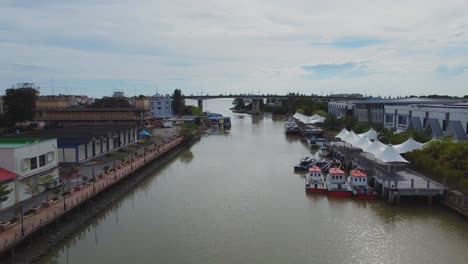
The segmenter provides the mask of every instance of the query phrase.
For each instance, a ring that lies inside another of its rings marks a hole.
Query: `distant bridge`
[[[366,98],[358,96],[331,95],[330,96],[312,95],[281,95],[263,94],[259,95],[251,94],[233,94],[225,95],[221,94],[219,95],[183,95],[184,99],[203,100],[212,99],[233,98],[252,99],[250,100],[257,99],[273,98],[278,99],[298,98],[302,98],[315,99],[321,101],[325,101],[348,100],[365,100]]]
[[[259,95],[251,94],[233,94],[225,95],[221,94],[217,95],[205,95],[189,95],[191,96],[184,95],[182,96],[186,99],[198,100],[198,106],[201,110],[203,107],[203,100],[214,99],[232,98],[231,99],[239,98],[252,100],[252,113],[260,113],[260,100],[267,98],[278,99],[301,98],[306,98],[325,102],[341,100],[365,100],[366,98],[358,96],[330,95],[331,96],[309,95],[279,95],[263,94]]]

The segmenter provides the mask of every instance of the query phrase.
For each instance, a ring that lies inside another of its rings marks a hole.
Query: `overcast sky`
[[[0,0],[0,92],[18,82],[33,82],[41,86],[41,94],[52,94],[51,83],[54,78],[54,93],[86,94],[93,96],[111,95],[114,90],[123,90],[127,95],[167,93],[179,87],[185,94],[210,93],[279,93],[298,92],[307,94],[356,93],[387,96],[433,94],[468,95],[468,1],[396,0],[389,1],[239,0],[232,1],[216,0],[210,1],[164,0],[84,0],[80,1],[46,0]]]

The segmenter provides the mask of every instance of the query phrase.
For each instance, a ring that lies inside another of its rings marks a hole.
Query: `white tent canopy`
[[[322,123],[324,122],[326,118],[319,115],[314,115],[310,117],[304,115],[296,112],[292,117],[300,121],[305,124],[309,124]]]
[[[408,161],[401,156],[395,149],[392,145],[387,145],[383,151],[379,153],[376,157],[377,158],[382,161],[385,162],[389,163],[390,162],[399,162],[408,163]]]
[[[394,147],[397,152],[401,154],[402,153],[404,153],[409,152],[415,150],[419,150],[423,148],[424,144],[416,141],[412,138],[409,138],[408,140],[398,145],[395,145]]]
[[[361,136],[366,137],[371,140],[377,140],[378,133],[372,128],[370,130],[364,133],[358,134],[358,136]]]
[[[356,142],[355,146],[359,148],[364,149],[368,147],[372,144],[372,140],[371,142],[367,137],[360,137],[360,139]]]
[[[351,131],[342,138],[342,140],[352,145],[356,145],[356,143],[361,139],[354,133],[355,132],[351,130]]]
[[[344,139],[342,138],[350,132],[345,128],[343,128],[338,135],[334,136],[337,138],[342,139]]]
[[[312,120],[309,121],[314,124],[317,123],[322,123],[327,119],[324,117],[318,116],[318,117]]]
[[[375,140],[374,142],[364,149],[362,150],[365,152],[371,153],[372,154],[376,157],[378,157],[379,154],[384,151],[387,146],[379,141],[380,140]]]

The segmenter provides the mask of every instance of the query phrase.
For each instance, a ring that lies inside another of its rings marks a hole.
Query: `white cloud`
[[[463,95],[468,72],[462,71],[449,81],[436,70],[439,65],[468,65],[468,3],[464,1],[326,1],[304,0],[300,1],[254,0],[225,1],[221,0],[201,1],[176,0],[172,1],[102,1],[90,0],[69,2],[37,0],[33,1],[3,1],[0,5],[0,85],[5,88],[22,81],[35,82],[47,88],[53,75],[57,86],[74,86],[77,92],[94,82],[97,87],[109,79],[109,85],[122,86],[114,88],[132,90],[140,83],[142,93],[149,93],[155,84],[166,93],[180,87],[187,94],[200,91],[217,93],[229,90],[242,92],[259,91],[267,93],[284,93],[292,91],[305,93],[358,92],[384,95],[414,92],[418,94],[444,87],[444,94]],[[350,79],[345,76],[317,80],[304,75],[301,65],[340,65],[348,62],[370,62],[365,69],[367,73]],[[109,89],[91,89],[98,96],[109,93]]]

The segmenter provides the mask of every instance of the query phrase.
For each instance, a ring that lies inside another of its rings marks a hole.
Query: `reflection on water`
[[[182,163],[187,164],[191,162],[193,160],[194,156],[192,151],[191,150],[187,150],[185,151],[179,155],[179,159]]]
[[[255,117],[247,115],[240,119],[226,111],[231,100],[207,102],[208,110],[232,116],[232,128],[227,136],[210,135],[202,139],[163,168],[157,171],[78,233],[42,259],[40,263],[259,263],[465,263],[468,257],[468,224],[457,215],[439,206],[428,207],[423,203],[404,203],[400,206],[390,206],[381,201],[371,202],[344,198],[332,198],[322,195],[306,195],[304,188],[304,179],[299,175],[293,173],[293,166],[300,158],[312,155],[299,137],[284,135],[284,121],[265,116],[254,122]]]

